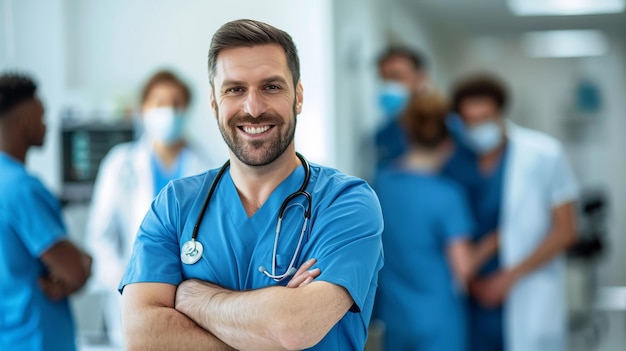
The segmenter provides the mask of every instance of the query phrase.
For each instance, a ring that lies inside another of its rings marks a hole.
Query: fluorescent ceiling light
[[[559,30],[557,31],[529,32],[522,37],[522,45],[523,49],[527,55],[534,58],[551,57],[576,57],[599,56],[606,54],[608,50],[608,42],[604,34],[597,30]]]
[[[512,13],[518,16],[543,16],[566,15],[582,15],[601,14],[622,13],[626,8],[626,0],[508,0],[507,4]]]

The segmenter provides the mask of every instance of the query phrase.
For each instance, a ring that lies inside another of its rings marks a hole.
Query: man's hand
[[[40,287],[48,298],[53,301],[57,301],[63,299],[69,295],[67,286],[59,279],[51,276],[40,277],[38,282]]]
[[[287,285],[288,288],[296,288],[304,286],[308,284],[321,274],[320,268],[316,268],[309,270],[316,262],[316,258],[312,258],[305,262],[298,270],[291,279]]]
[[[490,307],[493,308],[501,305],[514,284],[516,280],[514,273],[509,270],[502,270],[488,277],[477,280],[470,285],[470,291],[480,303],[486,307]]]
[[[38,282],[40,287],[49,299],[56,301],[64,298],[79,290],[81,286],[73,288],[60,277],[53,272],[51,272],[46,276],[39,278]],[[90,275],[92,263],[92,257],[85,253],[81,253],[81,264]]]

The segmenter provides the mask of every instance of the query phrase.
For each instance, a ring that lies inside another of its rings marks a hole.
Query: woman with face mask
[[[464,293],[468,282],[478,267],[497,251],[497,237],[491,236],[475,244],[470,243],[469,238],[473,225],[473,219],[460,186],[439,173],[451,146],[445,123],[445,117],[448,111],[447,102],[441,97],[429,91],[413,95],[400,121],[406,132],[410,146],[406,154],[378,174],[374,187],[379,197],[385,223],[382,240],[385,251],[385,265],[379,273],[379,285],[375,302],[375,316],[386,324],[385,341],[385,350],[467,351],[467,343],[464,304]]]
[[[135,142],[119,144],[111,150],[101,163],[94,189],[87,227],[87,244],[94,258],[94,276],[98,286],[105,290],[105,323],[109,341],[116,346],[123,346],[121,323],[121,301],[117,288],[130,255],[137,230],[155,195],[171,180],[199,173],[218,165],[189,146],[183,137],[184,127],[187,120],[186,111],[190,101],[190,91],[186,84],[171,71],[159,71],[146,82],[141,94],[141,124],[143,128],[143,135]]]

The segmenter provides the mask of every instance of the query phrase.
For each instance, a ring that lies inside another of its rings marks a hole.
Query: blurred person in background
[[[473,235],[474,241],[495,232],[499,235],[499,254],[487,263],[470,289],[473,296],[469,302],[469,318],[471,350],[478,351],[506,350],[511,351],[566,351],[566,309],[565,268],[562,254],[575,239],[575,201],[578,192],[577,183],[560,144],[557,140],[545,134],[518,126],[504,118],[508,97],[505,85],[497,78],[488,74],[476,74],[458,82],[453,91],[453,111],[457,114],[450,117],[449,125],[457,140],[455,151],[444,169],[444,173],[460,182],[468,194],[476,225]]]
[[[412,94],[425,90],[428,81],[425,69],[425,59],[417,52],[404,46],[394,46],[387,48],[378,58],[378,69],[379,77],[383,82],[379,91],[379,104],[383,112],[384,122],[375,134],[376,159],[376,169],[380,169],[404,154],[408,147],[407,137],[399,121],[402,114]]]
[[[141,117],[144,133],[138,141],[120,144],[114,147],[102,161],[95,184],[87,227],[87,244],[94,257],[94,273],[97,283],[106,291],[105,314],[105,324],[110,342],[115,345],[123,345],[121,322],[121,300],[117,288],[131,255],[133,242],[142,220],[149,209],[152,200],[170,180],[199,173],[217,165],[196,150],[191,148],[184,138],[184,126],[188,118],[186,111],[191,99],[190,89],[178,76],[168,71],[158,71],[148,80],[141,93]]]
[[[0,341],[0,350],[29,350],[71,351],[76,349],[74,325],[68,297],[82,287],[90,276],[91,258],[69,241],[61,213],[59,201],[37,178],[27,172],[24,166],[27,152],[33,146],[43,146],[46,128],[43,122],[44,108],[36,93],[36,84],[27,76],[15,73],[0,74],[0,236]]]
[[[387,168],[379,172],[374,187],[380,199],[385,225],[383,233],[383,245],[385,252],[385,264],[379,275],[379,286],[375,303],[375,316],[385,323],[385,350],[402,351],[416,350],[427,351],[466,351],[467,346],[464,293],[470,278],[487,259],[497,253],[497,235],[488,236],[474,246],[469,238],[474,223],[462,188],[453,181],[442,176],[440,170],[449,152],[451,146],[445,122],[449,109],[444,98],[432,92],[424,92],[419,94],[414,94],[400,121],[406,132],[410,146],[407,153]]]

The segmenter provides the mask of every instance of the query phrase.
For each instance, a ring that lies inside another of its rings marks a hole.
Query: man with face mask
[[[403,128],[399,123],[399,119],[408,104],[411,94],[416,93],[423,89],[427,82],[427,78],[424,72],[424,59],[417,53],[408,48],[399,46],[388,48],[378,59],[379,75],[382,81],[379,92],[379,104],[382,110],[385,120],[381,128],[376,132],[375,139],[377,157],[376,162],[377,169],[383,168],[396,158],[404,154],[408,147],[408,141]]]
[[[190,147],[184,137],[184,125],[188,118],[185,114],[191,98],[189,87],[171,71],[159,71],[152,75],[145,85],[141,93],[141,119],[144,133],[140,139],[134,142],[120,144],[113,148],[101,163],[94,190],[87,228],[87,243],[94,255],[95,276],[98,283],[107,293],[105,320],[109,340],[112,344],[121,346],[123,342],[122,337],[120,305],[121,300],[116,290],[124,269],[129,260],[136,232],[153,199],[170,180],[199,173],[217,164],[212,162],[197,150]]]
[[[494,351],[498,350],[517,351],[553,351],[566,350],[566,321],[564,280],[565,274],[562,253],[575,240],[575,200],[577,196],[577,185],[560,143],[550,136],[518,126],[505,120],[503,115],[507,101],[506,89],[499,80],[489,75],[476,75],[463,80],[456,85],[453,92],[453,111],[458,115],[450,117],[449,126],[456,140],[456,150],[444,168],[444,172],[461,183],[467,192],[476,222],[476,229],[473,233],[474,240],[479,240],[486,235],[495,233],[499,236],[500,250],[498,255],[488,262],[479,273],[479,277],[469,288],[473,297],[469,299],[470,351]]]

